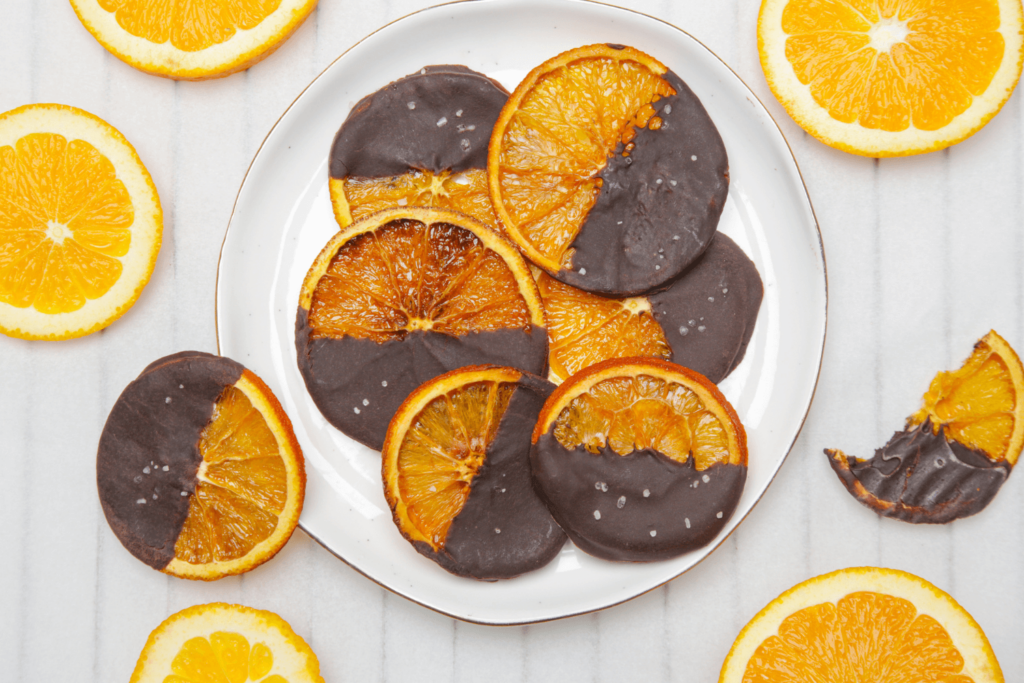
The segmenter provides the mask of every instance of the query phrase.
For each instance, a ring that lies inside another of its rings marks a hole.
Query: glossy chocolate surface
[[[195,490],[196,474],[202,460],[198,445],[201,433],[211,419],[216,401],[225,388],[237,382],[244,370],[243,366],[229,359],[199,352],[184,352],[155,361],[124,389],[111,411],[101,435],[97,456],[97,482],[101,504],[110,527],[121,542],[133,555],[151,567],[162,569],[173,559],[175,543],[187,517],[190,499]]]
[[[648,448],[623,456],[606,447],[594,455],[581,447],[567,451],[550,432],[541,436],[530,452],[535,488],[572,541],[583,551],[602,559],[625,561],[647,561],[671,558],[708,544],[729,520],[740,498],[746,477],[746,466],[719,463],[703,471],[696,470],[692,457],[682,464]]]
[[[330,158],[330,176],[334,178],[356,177],[385,177],[403,174],[413,169],[426,170],[436,173],[444,171],[460,172],[472,168],[486,168],[488,143],[492,129],[509,94],[496,82],[462,65],[427,66],[421,71],[394,82],[358,102],[334,138]]]
[[[470,493],[462,510],[451,524],[443,548],[435,553],[426,543],[416,543],[417,550],[454,574],[485,580],[510,578],[544,566],[554,558],[565,543],[566,536],[534,491],[531,480],[529,457],[532,431],[544,402],[554,389],[554,385],[538,377],[524,374],[506,409],[494,440],[488,448],[485,461],[471,483]]]
[[[419,330],[408,333],[403,339],[378,343],[369,339],[357,339],[352,337],[313,339],[308,322],[308,311],[299,306],[296,322],[296,344],[298,365],[312,399],[328,422],[352,438],[376,450],[381,450],[389,422],[405,398],[421,384],[448,371],[469,365],[490,364],[509,366],[542,376],[547,368],[547,334],[545,329],[533,326],[529,332],[521,328],[479,332],[457,337],[436,332]]]
[[[570,247],[576,251],[572,259],[572,270],[561,270],[553,276],[566,283],[591,292],[614,296],[632,296],[656,289],[677,277],[701,256],[715,234],[728,192],[728,159],[722,139],[699,99],[678,76],[669,70],[662,76],[677,92],[652,104],[663,123],[659,129],[638,128],[628,157],[621,142],[599,175],[603,182],[596,201]]]
[[[701,373],[716,384],[729,375],[742,360],[753,333],[763,295],[762,281],[753,263],[728,236],[718,233],[698,261],[678,280],[661,292],[648,296],[654,318],[661,326],[672,351],[671,361]]]
[[[896,433],[884,447],[877,450],[872,458],[859,461],[835,450],[826,450],[830,464],[848,491],[863,503],[881,515],[913,523],[944,523],[980,512],[991,502],[1009,475],[1012,466],[1004,461],[993,461],[983,453],[946,438],[944,428],[934,434],[929,420],[912,429]]]

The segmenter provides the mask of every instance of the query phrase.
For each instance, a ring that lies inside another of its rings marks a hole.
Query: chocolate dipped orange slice
[[[391,421],[383,451],[384,491],[399,530],[419,552],[454,574],[487,580],[513,577],[547,564],[564,544],[565,536],[532,488],[530,477],[530,433],[542,406],[554,387],[543,379],[509,367],[473,366],[456,370],[425,383],[409,396]]]
[[[651,358],[613,359],[590,367],[562,384],[545,403],[533,433],[531,457],[535,487],[571,540],[585,552],[605,559],[644,561],[670,558],[709,543],[728,521],[737,504],[745,482],[747,459],[746,434],[735,412],[717,388],[700,374],[671,363]]]
[[[466,215],[449,210],[411,207],[383,210],[349,226],[330,240],[307,273],[300,297],[296,326],[297,361],[312,399],[329,422],[350,437],[378,451],[382,447],[389,421],[409,394],[422,383],[458,367],[483,363],[500,363],[543,376],[547,362],[547,335],[541,301],[528,267],[515,247],[491,228]]]

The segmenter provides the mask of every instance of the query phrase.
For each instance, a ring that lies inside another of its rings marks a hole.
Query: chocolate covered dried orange
[[[328,421],[347,435],[375,449],[381,449],[389,420],[408,395],[423,382],[461,366],[497,362],[542,376],[547,368],[547,335],[541,301],[528,267],[514,246],[488,226],[465,215],[447,210],[412,207],[384,210],[355,223],[333,237],[308,271],[300,297],[296,325],[298,364],[311,397]]]

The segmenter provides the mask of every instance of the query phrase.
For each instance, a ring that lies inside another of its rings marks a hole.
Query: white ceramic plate
[[[826,285],[824,257],[815,218],[795,161],[780,131],[756,97],[724,63],[691,36],[664,22],[627,10],[576,0],[486,0],[437,6],[389,24],[353,47],[316,78],[279,120],[259,150],[240,189],[222,249],[217,288],[217,326],[220,352],[245,364],[269,383],[291,418],[306,458],[308,485],[300,526],[330,551],[378,584],[432,609],[464,620],[494,624],[528,623],[579,614],[621,603],[677,577],[709,554],[740,523],[763,494],[788,453],[802,425],[816,385],[825,335]],[[431,64],[463,64],[501,81],[510,91],[532,67],[566,49],[597,42],[627,43],[648,52],[678,74],[698,94],[720,131],[729,154],[731,185],[720,226],[755,262],[766,288],[754,336],[742,364],[720,385],[747,428],[750,455],[747,483],[736,513],[712,545],[673,560],[641,564],[610,563],[589,557],[568,544],[547,567],[516,579],[491,584],[457,578],[418,554],[395,528],[382,491],[379,454],[352,441],[327,423],[309,398],[297,367],[293,336],[299,290],[308,266],[336,229],[328,193],[328,151],[335,133],[356,101],[392,81]]]

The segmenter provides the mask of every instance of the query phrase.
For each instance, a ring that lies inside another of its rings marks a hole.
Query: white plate
[[[755,96],[723,62],[689,35],[668,24],[634,12],[586,1],[486,0],[433,7],[389,24],[353,47],[316,78],[279,120],[260,148],[242,184],[223,245],[217,284],[217,327],[220,352],[245,364],[269,383],[292,420],[305,455],[308,483],[301,527],[334,554],[377,583],[424,606],[464,620],[493,624],[515,624],[548,620],[600,609],[628,600],[681,575],[721,544],[761,497],[795,441],[811,401],[820,365],[826,322],[826,282],[824,258],[815,218],[795,161],[779,129]],[[568,544],[547,567],[517,579],[488,583],[457,578],[418,554],[395,528],[382,491],[379,454],[352,441],[327,424],[310,399],[297,368],[293,336],[299,290],[307,268],[336,229],[328,193],[328,151],[335,133],[357,100],[392,81],[431,64],[463,64],[500,80],[510,91],[532,67],[566,49],[597,42],[630,44],[648,52],[678,74],[699,96],[721,132],[729,155],[731,186],[719,227],[751,256],[764,280],[765,294],[754,335],[743,362],[720,386],[747,427],[750,456],[747,482],[737,512],[711,545],[673,560],[641,564],[610,563],[587,556]]]

